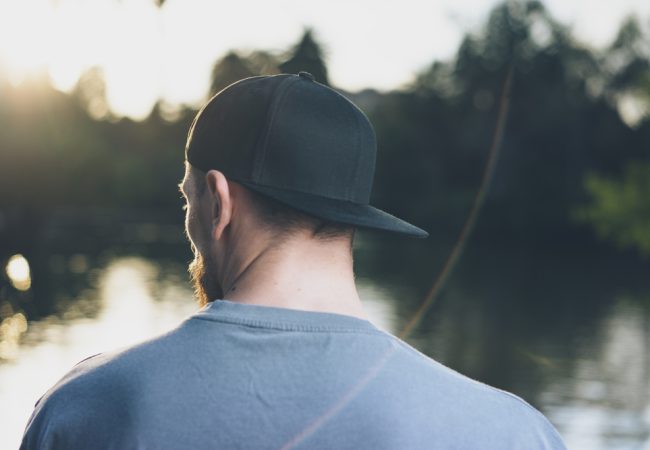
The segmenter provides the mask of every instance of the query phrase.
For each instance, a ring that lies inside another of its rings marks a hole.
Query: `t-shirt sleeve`
[[[37,403],[26,427],[21,444],[20,450],[45,450],[57,448],[53,433],[49,432],[48,420],[45,413],[41,411],[40,406],[43,400],[43,396]]]
[[[82,392],[86,389],[75,384],[75,380],[80,375],[88,372],[91,360],[99,355],[94,355],[79,362],[58,382],[38,400],[26,426],[21,444],[20,450],[48,450],[61,449],[72,450],[84,448],[92,448],[92,446],[81,446],[88,444],[72,438],[81,427],[85,426],[83,416],[90,416],[87,402],[78,401],[80,391]]]

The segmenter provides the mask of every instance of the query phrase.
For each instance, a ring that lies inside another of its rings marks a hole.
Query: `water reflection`
[[[625,449],[650,448],[650,283],[647,264],[622,255],[602,254],[584,249],[512,247],[484,242],[470,247],[434,304],[408,339],[410,343],[423,352],[469,376],[518,394],[544,412],[559,429],[571,449]],[[405,245],[402,249],[372,248],[361,258],[373,268],[367,275],[394,289],[393,305],[397,313],[397,329],[401,330],[415,312],[436,272],[426,268],[440,267],[449,248],[440,242],[435,242],[421,253]],[[420,261],[420,267],[410,267],[403,262],[414,259]],[[388,260],[379,258],[387,250],[394,256]],[[406,290],[409,284],[415,288]]]
[[[612,255],[592,255],[525,248],[483,247],[474,245],[468,250],[431,309],[408,339],[416,348],[467,375],[518,394],[543,411],[560,430],[570,449],[634,449],[650,445],[650,287],[647,265]],[[185,244],[174,248],[146,247],[122,254],[54,249],[40,259],[30,256],[28,265],[32,288],[0,296],[0,392],[0,403],[11,407],[0,409],[0,422],[7,432],[0,435],[0,448],[15,448],[36,399],[76,362],[92,354],[131,344],[172,328],[196,309],[186,275]],[[361,240],[357,249],[357,280],[361,296],[374,324],[397,334],[412,317],[446,255],[445,243],[432,240],[431,248],[417,248],[406,242],[391,248],[392,243]],[[12,269],[12,276],[17,277],[21,270]]]
[[[0,366],[0,402],[11,408],[0,408],[0,421],[7,432],[1,435],[0,448],[17,448],[24,426],[36,400],[69,369],[80,360],[94,354],[132,344],[169,329],[196,309],[189,288],[178,282],[177,271],[171,271],[149,260],[138,257],[117,257],[100,270],[100,276],[70,307],[61,317],[53,316],[32,323],[23,338],[23,343],[18,351],[17,345],[12,348],[12,360]],[[11,327],[24,327],[24,317],[22,322],[12,318]],[[89,316],[86,312],[97,310],[95,317]],[[89,302],[98,304],[93,308],[88,307]]]
[[[615,309],[606,319],[592,342],[583,341],[579,350],[583,356],[577,360],[572,378],[563,380],[564,385],[558,385],[556,380],[549,385],[545,401],[552,416],[562,424],[567,442],[575,444],[575,448],[596,449],[620,449],[641,448],[640,443],[650,444],[650,328],[649,311],[644,301],[629,302],[629,298],[619,298]],[[599,430],[601,435],[595,435],[592,430]]]

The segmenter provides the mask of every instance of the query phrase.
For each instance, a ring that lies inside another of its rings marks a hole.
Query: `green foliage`
[[[592,225],[600,237],[614,242],[622,248],[631,247],[638,248],[643,255],[650,256],[650,163],[630,163],[626,166],[621,178],[615,179],[592,173],[585,178],[585,188],[592,198],[588,204],[577,208],[573,215],[577,221]]]

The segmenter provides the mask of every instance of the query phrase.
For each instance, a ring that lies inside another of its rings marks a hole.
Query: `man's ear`
[[[209,170],[206,175],[206,182],[210,190],[212,207],[211,218],[211,232],[215,240],[219,240],[222,236],[226,228],[230,223],[232,215],[232,207],[231,194],[227,180],[223,173],[217,170]]]

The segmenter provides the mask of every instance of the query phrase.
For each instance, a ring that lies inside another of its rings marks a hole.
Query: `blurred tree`
[[[632,16],[623,23],[613,43],[604,53],[602,57],[602,66],[609,76],[604,80],[604,89],[612,104],[616,106],[627,124],[636,128],[650,113],[650,50],[649,37],[645,35],[636,17]]]
[[[279,59],[273,54],[267,51],[261,50],[255,50],[247,58],[251,67],[256,75],[271,75],[280,73],[279,67],[280,63]]]
[[[92,118],[99,120],[108,118],[110,112],[106,96],[106,88],[103,71],[100,67],[92,67],[84,72],[79,79],[73,91],[73,96],[78,98],[82,105]]]
[[[210,96],[215,94],[227,86],[243,78],[250,77],[256,75],[255,71],[251,67],[249,62],[234,51],[230,51],[214,65],[211,77]]]
[[[500,105],[505,74],[513,66],[514,80],[510,98],[510,113],[494,178],[476,230],[492,238],[502,236],[527,242],[572,242],[577,235],[584,236],[585,221],[572,221],[574,209],[594,200],[594,181],[582,182],[594,172],[603,180],[626,180],[629,165],[649,163],[650,121],[643,115],[634,126],[623,120],[621,103],[631,95],[638,99],[650,97],[648,37],[633,18],[624,23],[614,43],[600,52],[581,45],[572,38],[569,30],[554,20],[540,2],[511,1],[495,6],[483,29],[464,38],[453,60],[436,62],[419,74],[412,86],[385,94],[368,90],[350,95],[368,112],[378,134],[378,159],[374,202],[431,230],[445,229],[455,234],[466,217],[482,176]],[[103,75],[93,68],[83,75],[71,96],[52,89],[45,81],[17,86],[0,81],[0,216],[29,209],[43,215],[60,207],[78,208],[99,207],[142,210],[150,208],[177,213],[180,200],[175,186],[182,173],[183,150],[188,127],[196,110],[158,103],[147,120],[140,122],[116,118],[107,109]],[[267,73],[311,71],[319,81],[328,81],[322,49],[308,28],[281,65],[281,58],[270,52],[230,52],[215,64],[210,88],[212,93],[243,77]]]
[[[323,51],[320,44],[315,40],[312,29],[307,28],[299,42],[290,50],[288,57],[279,67],[282,72],[295,74],[301,71],[306,71],[311,73],[315,78],[315,80],[323,84],[329,85],[328,73],[326,65]]]
[[[615,104],[591,86],[608,79],[598,54],[573,40],[568,29],[555,21],[538,1],[511,1],[495,6],[483,31],[465,37],[453,61],[437,62],[418,76],[414,84],[404,92],[390,94],[373,113],[380,142],[377,179],[388,181],[377,186],[377,198],[389,208],[424,225],[437,226],[442,222],[457,228],[466,216],[482,175],[501,100],[502,85],[509,67],[514,67],[514,82],[509,101],[510,112],[497,169],[478,225],[486,233],[529,242],[572,242],[584,236],[584,229],[571,220],[571,211],[588,197],[581,180],[590,169],[615,176],[630,159],[647,160],[647,139],[650,123],[643,121],[635,131],[622,120]],[[404,202],[405,193],[417,192],[413,202]]]
[[[279,73],[279,61],[274,55],[266,51],[259,50],[251,52],[248,56],[244,56],[234,51],[229,52],[214,65],[211,76],[210,97],[229,85],[243,78],[260,75],[270,75]]]
[[[592,173],[585,178],[585,186],[591,197],[591,202],[587,205],[577,208],[574,214],[576,220],[593,225],[599,237],[613,241],[621,247],[635,247],[646,256],[650,256],[650,163],[637,164],[631,163],[626,166],[622,177],[618,179],[612,179]]]
[[[599,237],[615,243],[620,247],[636,247],[642,255],[650,256],[650,165],[647,161],[650,156],[650,129],[648,121],[650,110],[650,45],[636,18],[631,16],[622,24],[617,36],[610,47],[605,50],[602,56],[603,72],[607,75],[602,82],[602,89],[606,98],[616,107],[627,124],[635,129],[638,145],[645,155],[641,158],[627,161],[622,173],[612,175],[610,171],[590,172],[584,178],[584,187],[588,194],[588,200],[576,207],[573,216],[576,222],[592,225]],[[629,153],[629,149],[622,147],[621,154]]]
[[[605,68],[613,74],[609,79],[608,88],[614,91],[623,90],[632,85],[636,85],[641,77],[647,75],[650,64],[648,58],[650,55],[650,45],[647,38],[644,34],[636,16],[631,16],[623,22],[615,39],[611,45],[604,54],[603,60]]]

